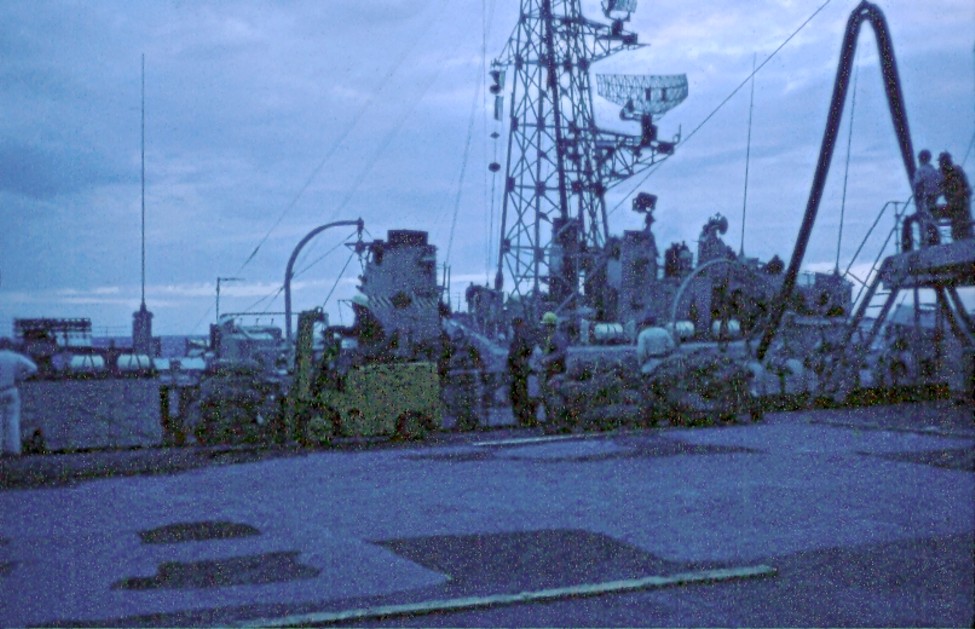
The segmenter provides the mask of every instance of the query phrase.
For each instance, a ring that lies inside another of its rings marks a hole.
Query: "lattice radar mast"
[[[541,298],[548,308],[562,309],[587,305],[587,276],[595,271],[596,259],[609,237],[605,195],[610,188],[673,154],[679,135],[670,141],[658,140],[655,120],[687,97],[687,76],[596,75],[599,95],[622,106],[621,118],[641,123],[638,136],[597,129],[589,73],[594,63],[619,52],[640,47],[636,34],[623,29],[636,7],[636,0],[602,0],[602,10],[609,23],[596,22],[581,15],[580,0],[522,0],[519,21],[501,55],[491,65],[496,120],[502,120],[506,73],[511,75],[508,139],[501,219],[501,232],[495,288],[502,291],[507,276],[510,294],[524,300],[536,312]],[[500,171],[500,165],[492,162],[491,171]]]

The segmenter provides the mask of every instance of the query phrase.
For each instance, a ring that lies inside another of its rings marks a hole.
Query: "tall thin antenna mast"
[[[744,248],[745,222],[747,206],[747,195],[749,174],[750,152],[754,95],[754,81],[756,66],[756,55],[753,53],[753,71],[751,77],[750,98],[746,154],[745,176],[741,228],[741,232],[739,257],[744,257]]]
[[[133,332],[132,336],[133,350],[137,353],[151,355],[159,355],[152,336],[152,322],[153,314],[147,310],[145,299],[145,264],[146,258],[145,229],[145,93],[145,57],[143,53],[142,61],[141,154],[142,165],[141,170],[141,300],[140,308],[133,316]]]
[[[141,303],[143,308],[145,308],[145,56],[143,52],[142,57],[142,77],[141,81],[142,93],[141,124]]]

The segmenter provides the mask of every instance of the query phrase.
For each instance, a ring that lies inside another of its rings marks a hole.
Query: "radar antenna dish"
[[[604,98],[623,107],[620,117],[629,120],[639,119],[644,115],[649,114],[657,118],[684,101],[688,94],[688,84],[686,74],[674,75],[638,75],[616,74],[596,74],[597,93]]]
[[[628,20],[630,16],[636,9],[637,0],[602,0],[601,5],[605,16],[610,19],[621,19],[611,14],[618,13],[625,13],[626,15],[623,20]]]

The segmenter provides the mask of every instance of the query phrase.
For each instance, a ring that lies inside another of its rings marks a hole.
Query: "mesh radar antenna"
[[[686,75],[645,75],[597,74],[597,91],[600,96],[623,107],[620,113],[621,118],[625,120],[641,120],[645,115],[660,116],[678,105],[688,96],[688,85]]]
[[[636,34],[623,29],[636,7],[636,0],[602,0],[602,10],[609,23],[596,22],[581,15],[581,0],[521,0],[520,20],[500,56],[491,64],[496,118],[501,119],[506,70],[512,69],[507,154],[501,220],[501,233],[495,289],[502,290],[507,275],[510,295],[524,299],[537,314],[539,296],[556,308],[584,306],[594,258],[609,238],[605,197],[607,190],[671,155],[678,140],[658,141],[654,118],[679,103],[687,94],[686,77],[629,77],[620,75],[597,78],[601,94],[623,106],[622,118],[641,121],[639,136],[598,129],[594,120],[590,70],[594,63],[621,51],[639,48]],[[500,164],[493,163],[490,170],[500,171]]]

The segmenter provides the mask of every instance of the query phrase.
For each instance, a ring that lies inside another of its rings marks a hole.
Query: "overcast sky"
[[[146,299],[157,334],[205,333],[214,316],[216,277],[244,277],[221,287],[221,311],[284,310],[279,290],[290,251],[310,228],[335,220],[363,218],[370,237],[383,239],[390,228],[425,229],[450,267],[454,299],[470,281],[484,283],[495,274],[499,206],[487,165],[495,159],[494,126],[484,95],[484,68],[501,50],[516,25],[517,0],[318,0],[310,2],[52,1],[0,0],[0,335],[10,334],[15,316],[90,317],[96,333],[127,334],[140,300],[141,57],[145,54],[145,121]],[[857,0],[833,0],[756,75],[744,247],[748,256],[789,258],[804,210],[819,150],[845,23]],[[760,64],[821,5],[822,1],[641,0],[629,26],[648,46],[599,63],[595,71],[646,74],[688,73],[689,98],[659,121],[662,138],[692,131]],[[975,3],[970,0],[879,1],[889,23],[915,147],[950,151],[961,163],[975,134]],[[727,240],[737,251],[741,234],[749,108],[747,85],[651,175],[621,183],[608,195],[612,233],[638,228],[642,220],[628,209],[636,189],[658,194],[657,245],[696,240],[702,224],[717,211],[729,217]],[[836,263],[841,204],[845,215],[839,258],[843,269],[884,203],[910,196],[884,98],[872,30],[864,28],[858,55],[852,136],[848,136],[852,102],[849,98],[827,190],[806,260],[808,268],[831,269]],[[336,300],[350,297],[359,265],[340,244],[352,231],[342,228],[320,235],[296,267],[295,310],[323,304],[344,267],[345,275],[326,304],[334,320],[341,316]],[[619,129],[618,108],[596,97],[600,124]],[[597,2],[582,2],[590,17],[601,20]],[[970,180],[975,180],[975,155],[964,163]]]

